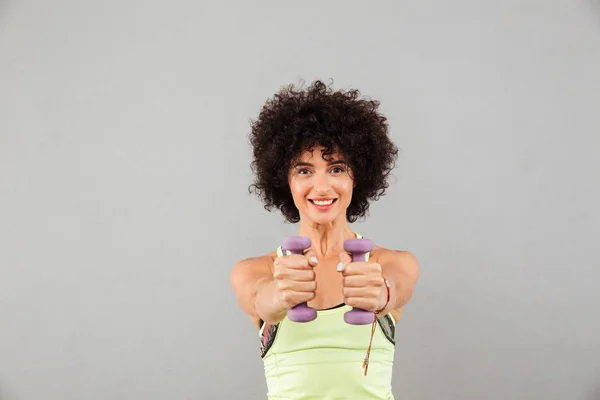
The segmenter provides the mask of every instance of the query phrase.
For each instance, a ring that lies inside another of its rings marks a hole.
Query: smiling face
[[[340,153],[334,152],[330,155],[323,156],[324,147],[317,146],[300,154],[298,158],[292,161],[289,173],[289,184],[294,202],[302,218],[307,219],[314,223],[326,225],[338,220],[342,221],[346,220],[346,210],[350,204],[352,198],[353,182],[349,167]]]

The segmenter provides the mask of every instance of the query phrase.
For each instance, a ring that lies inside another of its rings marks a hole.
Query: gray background
[[[195,399],[264,399],[266,394],[256,330],[238,308],[229,285],[229,270],[238,259],[274,250],[282,236],[296,231],[276,214],[267,214],[245,188],[251,182],[246,134],[263,101],[283,84],[332,78],[337,88],[355,87],[381,101],[402,154],[389,193],[372,207],[371,217],[355,229],[380,245],[411,250],[421,262],[421,280],[399,326],[394,386],[398,399],[499,399],[600,400],[600,264],[598,257],[600,207],[600,5],[597,1],[523,0],[252,2],[15,0],[0,5],[0,400]]]

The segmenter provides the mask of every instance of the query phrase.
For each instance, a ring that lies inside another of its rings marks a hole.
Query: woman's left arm
[[[390,295],[390,299],[384,309],[379,312],[380,316],[391,312],[401,310],[410,300],[413,294],[415,286],[419,277],[420,269],[419,264],[415,256],[407,251],[385,250],[378,260],[384,277],[389,283]],[[387,289],[383,288],[382,293],[382,305],[387,301]]]

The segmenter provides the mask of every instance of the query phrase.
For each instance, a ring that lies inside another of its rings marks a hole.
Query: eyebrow
[[[315,166],[311,163],[307,162],[296,162],[295,164],[294,162],[294,167],[310,167]],[[344,165],[348,164],[344,161],[342,160],[336,160],[334,161],[328,162],[329,165]]]

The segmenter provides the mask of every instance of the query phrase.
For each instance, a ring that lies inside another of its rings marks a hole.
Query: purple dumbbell
[[[370,252],[374,249],[374,244],[371,240],[363,238],[356,238],[354,239],[349,239],[344,242],[344,249],[352,255],[352,261],[354,262],[365,261],[366,257],[366,253]],[[344,314],[344,319],[346,323],[354,325],[362,325],[371,324],[374,320],[375,317],[373,312],[366,311],[358,308],[354,308]]]
[[[283,254],[286,255],[288,251],[294,254],[303,254],[303,252],[311,246],[311,242],[310,238],[301,236],[290,236],[283,239],[282,248]],[[307,303],[301,303],[288,310],[287,316],[291,321],[298,322],[309,322],[317,318],[317,314],[316,310],[308,306]]]

